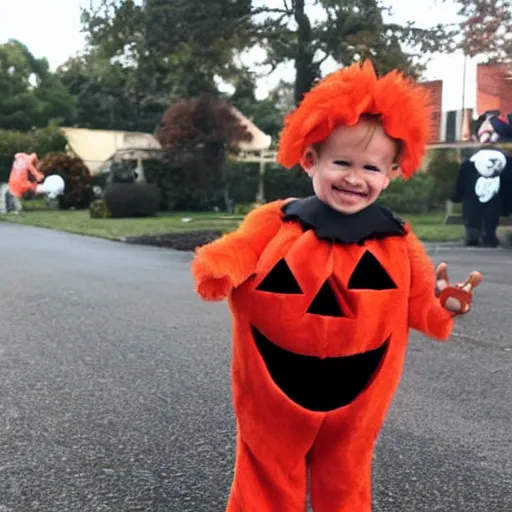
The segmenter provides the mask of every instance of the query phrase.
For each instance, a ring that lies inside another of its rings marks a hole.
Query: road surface
[[[191,254],[114,242],[0,222],[0,251],[2,255],[0,326],[0,512],[44,511],[67,512],[118,511],[223,512],[232,476],[234,431],[230,391],[230,322],[226,304],[204,304],[194,295],[189,270]],[[449,261],[454,279],[461,279],[476,266],[486,274],[472,313],[457,324],[451,343],[440,344],[413,333],[403,379],[378,442],[374,464],[374,512],[512,512],[512,252],[490,249],[432,248],[434,261]]]

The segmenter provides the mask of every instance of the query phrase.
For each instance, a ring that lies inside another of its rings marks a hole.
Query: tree
[[[238,74],[238,69],[233,63],[233,58],[236,53],[250,45],[249,30],[251,26],[251,0],[172,0],[147,0],[145,7],[146,21],[147,47],[152,55],[171,56],[173,71],[179,79],[183,96],[192,97],[206,93],[211,94],[217,93],[216,76],[226,80]]]
[[[505,0],[459,0],[460,7],[459,14],[464,18],[461,24],[463,39],[461,45],[466,55],[473,57],[477,55],[485,55],[488,61],[493,62],[499,61],[510,62],[512,55],[512,39],[510,35],[512,31],[512,2]]]
[[[279,91],[272,91],[267,98],[259,101],[256,97],[256,91],[255,78],[249,73],[241,73],[234,82],[235,88],[234,93],[230,96],[229,101],[241,112],[247,117],[252,120],[257,127],[276,140],[283,124],[283,112],[279,110],[278,97]]]
[[[189,0],[147,0],[140,6],[132,0],[102,0],[101,5],[93,10],[83,10],[82,20],[90,45],[111,61],[119,61],[134,70],[135,89],[146,98],[165,95],[169,104],[181,97],[194,97],[204,93],[213,94],[217,93],[216,77],[226,78],[234,75],[233,60],[234,53],[249,43],[244,27],[250,24],[250,0],[197,0],[193,2]]]
[[[388,11],[378,0],[317,0],[314,7],[322,9],[323,19],[314,22],[304,0],[283,0],[279,7],[270,8],[262,7],[256,12],[267,15],[256,26],[256,32],[262,45],[268,49],[268,61],[274,69],[283,62],[292,60],[295,64],[296,73],[295,82],[295,99],[296,105],[320,76],[320,68],[323,62],[330,57],[341,65],[350,65],[353,61],[366,57],[373,57],[378,72],[384,72],[396,67],[409,74],[416,75],[423,69],[418,57],[442,50],[448,46],[453,33],[440,25],[427,30],[415,28],[412,23],[402,26],[395,23],[385,23],[383,16]]]
[[[19,130],[25,131],[34,128],[44,127],[53,119],[59,118],[66,121],[72,118],[74,109],[73,99],[58,78],[49,71],[48,61],[44,59],[36,59],[24,44],[16,40],[9,40],[6,44],[0,45],[0,89],[2,93],[0,97],[0,128]]]
[[[136,74],[139,72],[133,68],[124,66],[119,62],[111,62],[97,52],[92,51],[84,56],[70,59],[63,65],[58,68],[57,73],[61,81],[68,89],[75,101],[76,109],[73,124],[80,127],[96,129],[113,129],[133,131],[153,132],[168,104],[167,99],[147,94],[138,86]]]
[[[230,211],[229,178],[225,164],[226,153],[236,151],[237,144],[242,141],[250,141],[252,136],[235,115],[229,103],[209,95],[204,95],[200,97],[180,100],[169,108],[162,118],[157,137],[171,166],[186,170],[186,182],[181,185],[185,187],[189,182],[194,188],[203,190],[202,207],[210,206],[218,190],[222,190],[226,209]]]
[[[386,10],[379,0],[320,0],[307,4],[306,0],[280,0],[256,5],[256,0],[147,0],[140,5],[131,0],[102,0],[100,7],[94,10],[83,10],[83,21],[90,45],[111,61],[121,62],[132,70],[133,88],[140,100],[157,97],[160,102],[164,96],[170,104],[182,97],[194,97],[203,93],[216,94],[218,78],[233,82],[246,71],[243,64],[237,63],[235,57],[245,50],[258,45],[267,51],[269,64],[274,69],[284,62],[293,62],[296,70],[294,89],[295,104],[299,103],[303,96],[320,77],[322,63],[330,57],[341,65],[347,65],[358,59],[371,56],[377,64],[377,71],[383,72],[396,67],[414,76],[421,71],[420,57],[446,48],[452,34],[440,25],[427,30],[415,28],[411,23],[404,26],[383,21]],[[312,4],[321,14],[320,20],[313,17]]]

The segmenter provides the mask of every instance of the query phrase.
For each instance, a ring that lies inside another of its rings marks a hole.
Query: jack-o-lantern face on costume
[[[298,224],[286,223],[274,241],[270,243],[261,258],[256,274],[236,292],[236,302],[247,306],[243,316],[248,319],[253,340],[274,383],[294,402],[306,409],[314,411],[328,411],[350,404],[376,379],[395,335],[402,339],[402,332],[394,332],[394,326],[405,323],[396,321],[408,307],[404,303],[404,273],[397,261],[390,260],[387,250],[391,241],[384,245],[375,239],[359,245],[340,245],[318,240],[313,230],[304,232]],[[305,256],[312,263],[304,265]],[[392,251],[393,256],[401,256],[398,252]]]

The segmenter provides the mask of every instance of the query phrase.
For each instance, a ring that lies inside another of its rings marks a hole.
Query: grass
[[[125,237],[191,231],[214,230],[229,231],[237,228],[242,217],[223,214],[207,213],[174,212],[167,214],[161,214],[153,218],[127,219],[90,219],[88,211],[61,211],[44,208],[44,204],[39,201],[26,201],[26,211],[19,215],[12,215],[0,216],[0,220],[16,223],[47,228],[110,239],[121,239]],[[401,215],[404,219],[410,222],[413,229],[420,239],[427,242],[440,242],[459,241],[464,237],[463,225],[443,225],[444,212],[416,215]],[[512,236],[512,226],[503,226],[498,229],[501,234],[507,237]],[[182,218],[190,218],[191,222],[183,222]]]
[[[90,218],[88,210],[82,211],[28,210],[18,215],[10,215],[0,216],[0,220],[4,220],[15,223],[41,227],[110,239],[121,239],[125,237],[147,235],[152,235],[175,232],[214,230],[228,231],[236,228],[242,217],[208,214],[192,214],[187,212],[181,213],[164,214],[149,218],[97,219]],[[191,218],[191,222],[183,222],[181,218]]]

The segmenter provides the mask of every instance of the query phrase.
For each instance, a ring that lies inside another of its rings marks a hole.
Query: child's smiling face
[[[307,148],[303,161],[307,172],[311,176],[315,193],[319,199],[334,209],[346,214],[354,214],[364,209],[376,201],[382,191],[388,187],[395,165],[399,147],[397,142],[386,134],[380,123],[373,119],[361,118],[356,125],[337,127],[320,146]]]

